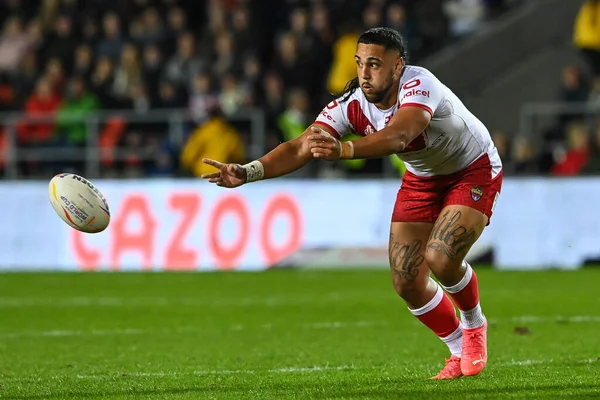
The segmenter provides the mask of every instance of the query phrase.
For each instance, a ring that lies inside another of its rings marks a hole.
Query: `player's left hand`
[[[341,153],[341,145],[340,141],[324,130],[314,126],[310,128],[313,134],[309,135],[307,139],[311,153],[314,158],[323,159],[332,161],[340,159]]]

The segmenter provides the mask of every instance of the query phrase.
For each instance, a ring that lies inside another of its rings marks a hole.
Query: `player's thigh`
[[[426,255],[427,264],[437,276],[438,271],[450,265],[460,265],[468,252],[482,233],[486,226],[489,218],[483,213],[471,207],[462,205],[449,205],[444,208],[434,225],[427,244]]]
[[[500,193],[502,182],[502,170],[494,175],[492,166],[488,157],[484,156],[475,162],[450,183],[450,187],[445,196],[442,209],[436,221],[428,243],[426,256],[428,264],[435,274],[444,266],[459,266],[468,252],[490,221],[492,214]]]
[[[396,290],[400,295],[413,291],[417,291],[425,288],[428,282],[430,272],[425,259],[425,255],[428,239],[432,231],[433,224],[428,222],[392,222],[390,230],[389,249],[389,260],[392,276],[393,283]]]

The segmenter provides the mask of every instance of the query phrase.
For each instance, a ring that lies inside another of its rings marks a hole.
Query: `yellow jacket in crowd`
[[[225,163],[245,163],[245,152],[244,145],[237,130],[225,120],[220,117],[213,117],[204,124],[195,129],[184,146],[181,156],[181,161],[182,165],[190,170],[197,176],[207,173],[215,172],[216,168],[203,163],[201,158],[210,158]]]
[[[334,94],[342,92],[347,82],[353,79],[357,75],[356,64],[354,60],[354,56],[356,51],[356,46],[359,36],[352,33],[341,36],[334,44],[333,49],[333,63],[330,70],[327,84],[329,92]]]
[[[575,22],[573,39],[576,46],[582,49],[600,50],[600,1],[591,1],[589,0],[584,3],[580,9]]]

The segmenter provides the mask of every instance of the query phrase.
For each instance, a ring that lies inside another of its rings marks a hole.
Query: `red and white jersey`
[[[454,93],[425,68],[414,66],[406,66],[401,79],[397,103],[387,110],[380,110],[366,99],[361,89],[357,89],[344,103],[340,97],[327,105],[318,116],[315,123],[327,126],[341,137],[350,133],[366,136],[384,128],[400,107],[415,106],[427,110],[432,116],[430,124],[425,131],[411,142],[403,152],[397,155],[405,162],[407,170],[418,176],[446,175],[462,170],[484,154],[488,154],[492,167],[492,178],[497,175],[502,167],[500,158],[487,129],[482,122],[471,113]]]

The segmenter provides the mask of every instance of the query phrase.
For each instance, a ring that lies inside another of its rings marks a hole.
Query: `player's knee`
[[[426,290],[428,280],[428,276],[424,273],[422,277],[417,274],[413,275],[408,275],[404,274],[400,271],[393,270],[392,274],[393,278],[393,285],[397,294],[405,300],[409,302],[413,301],[416,298],[420,297],[421,293]]]
[[[442,284],[448,284],[448,282],[454,282],[456,275],[456,270],[461,267],[462,259],[454,258],[450,257],[446,252],[439,250],[435,245],[435,241],[433,246],[428,246],[425,253],[425,262],[431,271]]]
[[[440,251],[428,246],[428,247],[425,253],[425,262],[429,268],[436,276],[447,268],[450,263],[450,259],[444,252]]]

